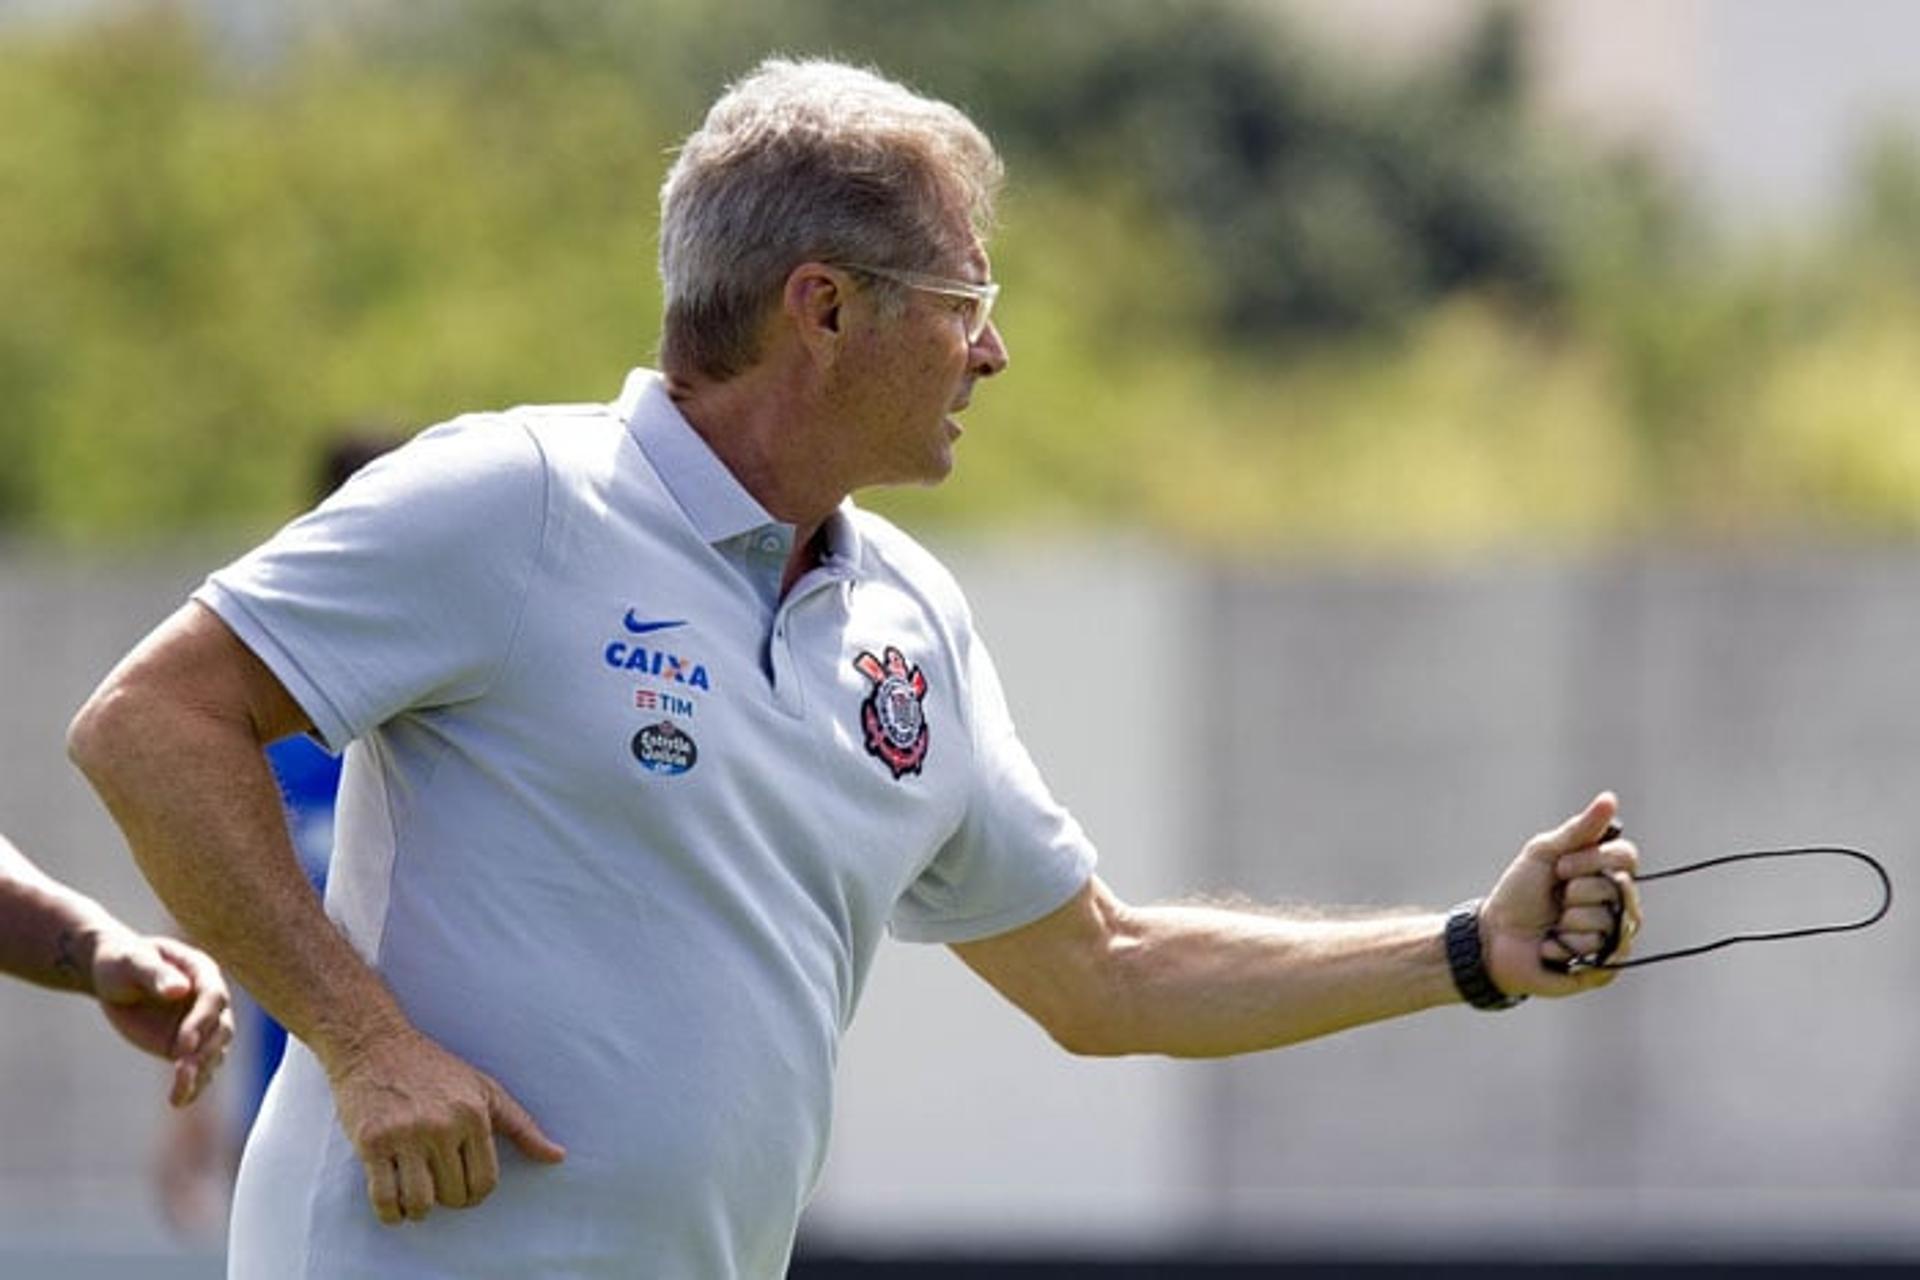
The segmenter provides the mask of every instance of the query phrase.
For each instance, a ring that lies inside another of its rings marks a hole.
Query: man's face
[[[968,300],[903,286],[904,302],[896,317],[877,316],[850,374],[859,381],[850,395],[848,428],[855,433],[863,484],[938,483],[953,467],[953,446],[963,432],[956,417],[969,404],[976,379],[995,375],[1006,367],[1009,356],[997,330],[990,322],[974,342],[967,335]],[[978,284],[990,280],[990,268],[984,248],[969,234],[970,251],[940,260],[927,273]]]

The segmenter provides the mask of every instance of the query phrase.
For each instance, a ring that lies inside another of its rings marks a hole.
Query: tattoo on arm
[[[61,929],[56,942],[55,970],[83,989],[88,986],[88,979],[79,952],[80,941],[76,929]]]

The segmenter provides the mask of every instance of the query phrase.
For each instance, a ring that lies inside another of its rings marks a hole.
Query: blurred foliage
[[[161,9],[0,53],[0,294],[0,376],[13,411],[0,427],[7,523],[65,536],[118,538],[284,513],[307,497],[321,438],[346,422],[413,424],[543,387],[601,385],[650,341],[652,232],[634,213],[634,176],[651,171],[666,139],[648,133],[622,83],[523,66],[509,83],[405,76],[324,50],[259,76],[221,66],[189,23]]]
[[[1867,151],[1854,207],[1828,241],[1732,247],[1710,235],[1651,171],[1589,155],[1527,116],[1520,19],[1496,6],[1460,50],[1415,74],[1373,80],[1296,36],[1260,5],[1139,0],[795,0],[769,7],[743,0],[367,0],[292,10],[275,45],[238,47],[173,5],[141,5],[59,27],[8,31],[0,50],[0,531],[109,544],[193,530],[259,530],[304,502],[321,442],[344,427],[406,430],[472,407],[609,397],[656,341],[655,191],[671,150],[722,84],[770,51],[867,60],[970,109],[1006,149],[1012,176],[994,249],[1013,371],[978,395],[952,484],[868,499],[910,520],[1028,528],[1122,522],[1210,550],[1416,553],[1676,537],[1910,536],[1920,518],[1920,154],[1894,134]]]

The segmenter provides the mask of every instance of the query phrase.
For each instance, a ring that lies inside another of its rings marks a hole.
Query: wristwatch
[[[1525,1001],[1526,996],[1504,994],[1494,983],[1485,965],[1479,926],[1480,899],[1473,899],[1454,906],[1447,919],[1445,933],[1446,954],[1453,982],[1464,1000],[1475,1009],[1494,1011],[1510,1009]]]

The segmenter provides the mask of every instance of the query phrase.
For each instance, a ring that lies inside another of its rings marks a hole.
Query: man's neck
[[[740,484],[772,516],[796,527],[796,536],[809,538],[848,494],[834,479],[820,473],[818,452],[805,447],[810,434],[806,388],[785,386],[763,365],[725,382],[687,381],[668,375],[666,387],[678,410]]]
[[[667,375],[667,390],[680,412],[739,483],[771,516],[794,527],[794,541],[782,578],[782,597],[820,560],[823,524],[847,495],[816,474],[807,450],[795,446],[806,438],[806,389],[778,386],[762,367],[723,383],[686,381]]]

